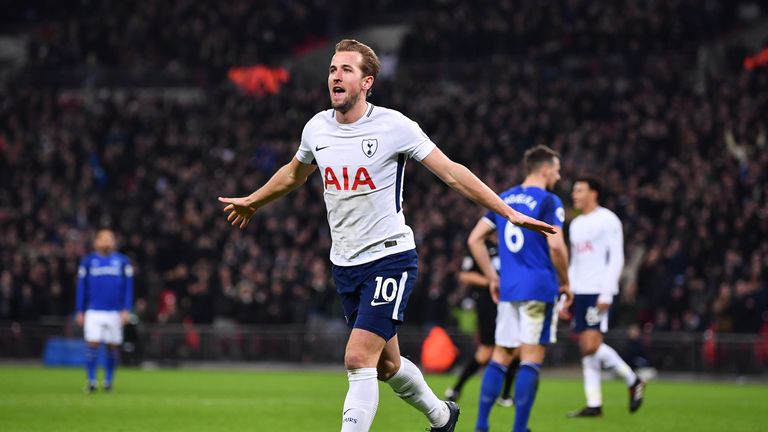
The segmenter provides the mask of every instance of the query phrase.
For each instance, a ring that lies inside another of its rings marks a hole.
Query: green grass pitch
[[[55,369],[12,367],[0,367],[0,431],[99,431],[184,431],[339,431],[342,406],[347,384],[344,372],[301,372],[162,370],[146,371],[127,369],[118,370],[114,394],[83,394],[84,373],[78,369]],[[741,431],[768,431],[768,386],[654,381],[647,387],[645,405],[634,416],[627,413],[627,390],[618,380],[604,383],[604,419],[565,419],[565,412],[584,405],[580,380],[547,378],[545,369],[530,425],[533,431],[615,431],[620,432],[643,431]],[[380,384],[380,408],[371,430],[397,432],[424,431],[426,422],[422,415],[395,397],[386,384]],[[462,413],[457,432],[473,431],[480,378],[474,378],[466,387],[461,401]],[[493,431],[510,431],[515,409],[495,406],[491,424]],[[432,376],[427,379],[439,395],[452,383],[453,376]]]

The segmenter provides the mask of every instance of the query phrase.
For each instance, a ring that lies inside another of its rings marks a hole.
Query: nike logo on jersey
[[[322,147],[316,146],[315,151],[320,151],[329,147],[331,146],[326,146]]]
[[[377,301],[373,300],[371,302],[371,306],[377,306],[390,303],[391,301],[375,302]]]

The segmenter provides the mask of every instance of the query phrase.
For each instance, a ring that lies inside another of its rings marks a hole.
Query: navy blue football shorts
[[[373,262],[352,266],[340,266],[332,265],[332,272],[342,304],[347,322],[350,328],[360,328],[378,335],[387,341],[396,334],[397,326],[404,321],[404,312],[418,275],[418,257],[415,249],[384,257]]]
[[[608,311],[601,312],[597,307],[598,294],[576,294],[571,308],[572,313],[571,330],[575,333],[580,333],[588,329],[601,331],[603,333],[607,332],[608,328]]]

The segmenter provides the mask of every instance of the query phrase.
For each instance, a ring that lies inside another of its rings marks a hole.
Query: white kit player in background
[[[367,100],[380,66],[377,56],[368,46],[353,40],[344,40],[338,43],[328,71],[328,87],[332,108],[318,113],[305,126],[298,151],[290,162],[278,170],[266,184],[247,197],[219,198],[232,225],[245,228],[256,210],[298,188],[318,167],[323,177],[324,196],[332,240],[330,256],[334,278],[348,324],[352,329],[345,351],[345,365],[348,375],[349,386],[343,410],[341,431],[369,431],[378,406],[378,380],[387,382],[397,395],[426,416],[432,431],[453,432],[460,412],[456,403],[440,401],[428,386],[418,368],[406,358],[401,357],[396,330],[403,321],[407,303],[416,280],[418,260],[412,230],[406,225],[402,209],[403,174],[406,161],[412,158],[420,162],[452,188],[481,205],[503,215],[512,223],[543,233],[554,233],[552,226],[514,211],[465,167],[450,160],[421,130],[417,124],[398,112],[371,104]]]
[[[615,350],[603,342],[603,334],[608,330],[609,310],[619,290],[619,279],[624,263],[622,223],[613,212],[599,205],[601,183],[595,177],[583,176],[574,181],[572,196],[575,209],[582,213],[570,223],[569,234],[571,249],[571,260],[569,268],[569,277],[574,297],[571,326],[573,332],[578,334],[583,366],[584,384],[587,406],[581,410],[569,413],[569,417],[602,417],[601,366],[612,369],[625,379],[629,390],[629,410],[634,413],[641,405],[644,394],[644,383],[622,359]]]

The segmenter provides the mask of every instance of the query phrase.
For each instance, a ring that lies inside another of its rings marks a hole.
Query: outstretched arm
[[[238,225],[242,230],[246,227],[253,214],[261,207],[289,193],[305,183],[309,175],[315,170],[316,166],[300,162],[294,157],[290,162],[279,169],[266,184],[248,196],[232,198],[219,197],[218,200],[225,205],[223,212],[229,212],[228,220],[233,226]]]
[[[496,213],[503,216],[512,223],[544,234],[552,234],[556,232],[555,228],[548,224],[527,216],[516,211],[501,200],[498,195],[494,192],[463,165],[453,162],[438,148],[436,148],[420,162],[452,188],[471,200]]]

